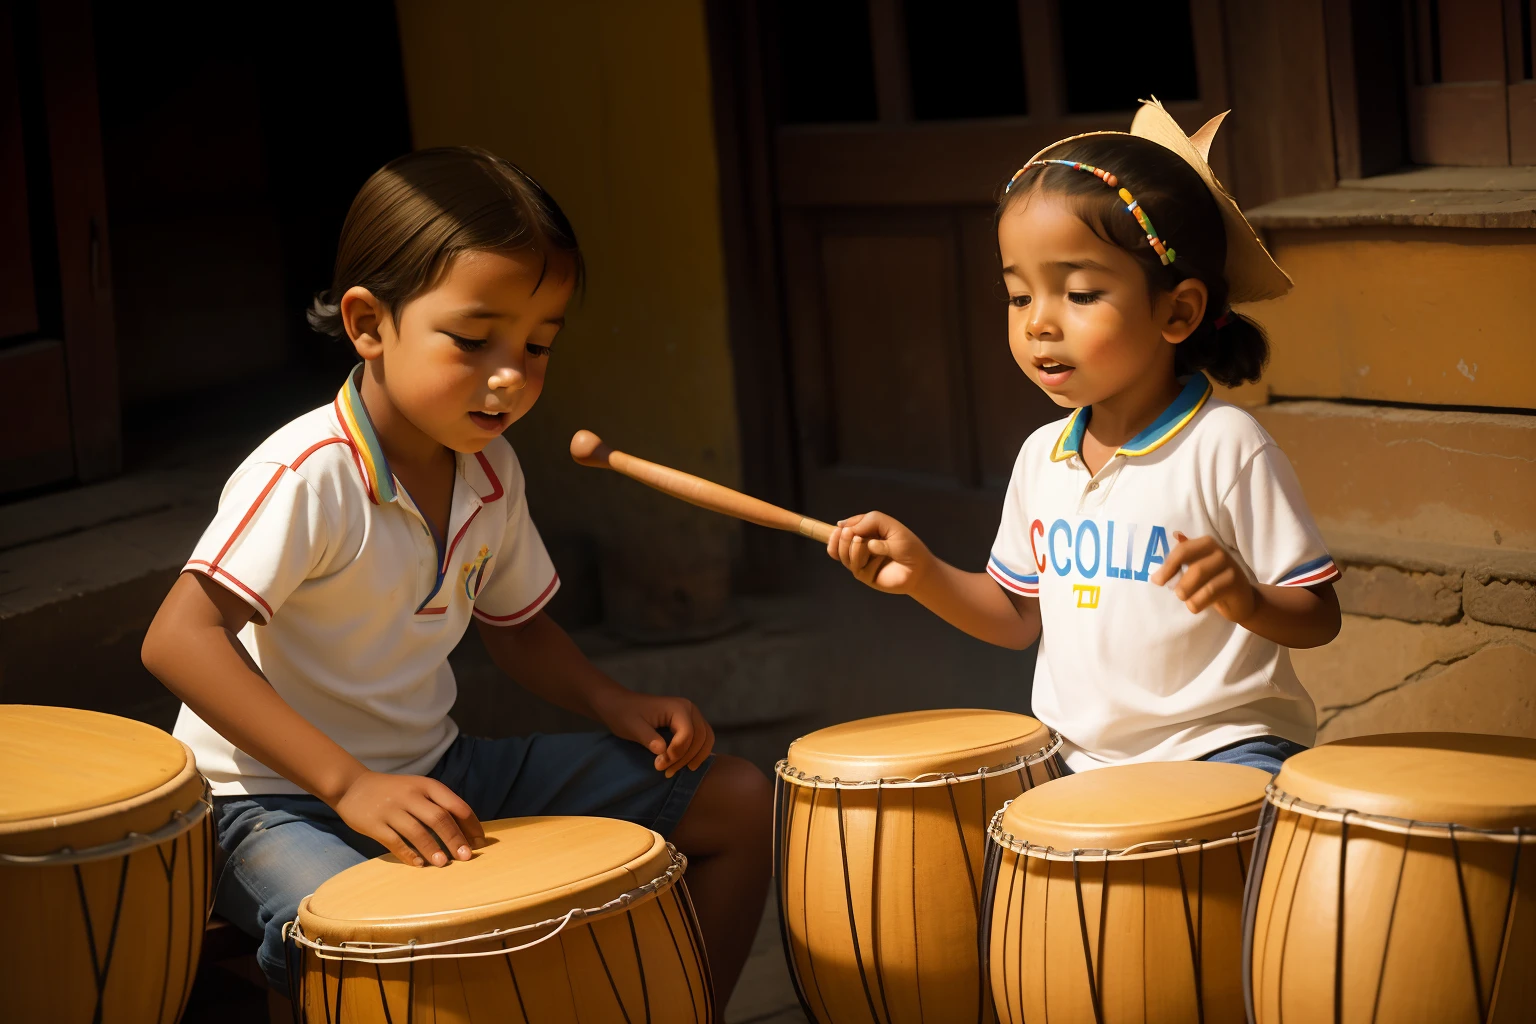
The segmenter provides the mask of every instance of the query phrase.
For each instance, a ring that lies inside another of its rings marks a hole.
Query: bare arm
[[[670,777],[683,768],[697,769],[713,750],[714,732],[697,708],[687,699],[635,693],[619,684],[593,665],[558,624],[542,611],[523,624],[503,628],[477,621],[481,636],[495,664],[526,690],[560,707],[599,722],[616,735],[643,745],[655,756],[655,768]],[[660,727],[671,730],[670,742],[659,734]]]
[[[844,564],[859,580],[882,592],[907,594],[950,624],[979,639],[1006,648],[1022,650],[1039,640],[1041,625],[1038,600],[1007,593],[985,573],[967,573],[935,557],[917,537],[902,524],[877,511],[842,520],[828,542],[828,555]],[[883,539],[889,555],[883,557],[870,554],[868,540]]]
[[[425,777],[384,775],[370,770],[286,703],[261,673],[236,635],[253,614],[246,602],[204,576],[191,572],[180,575],[152,622],[141,651],[145,667],[211,727],[243,751],[334,808],[352,828],[375,839],[409,862],[421,863],[415,851],[425,852],[436,863],[447,862],[427,828],[459,859],[469,858],[468,841],[484,836],[472,809],[443,785]]]

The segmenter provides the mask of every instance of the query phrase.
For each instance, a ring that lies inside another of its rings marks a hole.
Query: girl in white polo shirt
[[[568,302],[583,273],[574,232],[552,197],[520,169],[481,150],[452,148],[415,152],[385,166],[364,184],[343,225],[332,290],[318,299],[309,318],[318,330],[348,339],[362,360],[330,403],[298,418],[264,441],[231,476],[210,524],[148,631],[143,661],[184,703],[176,728],[213,786],[219,843],[230,856],[215,893],[218,913],[262,940],[257,959],[275,988],[287,983],[282,927],[325,878],[388,849],[409,864],[446,866],[469,857],[484,818],[555,814],[620,816],[667,834],[690,858],[689,880],[722,1006],[753,942],[769,875],[771,789],[761,771],[742,759],[712,755],[713,730],[688,700],[632,693],[598,671],[544,611],[559,581],[528,511],[518,460],[501,434],[539,398]],[[531,692],[600,723],[607,732],[482,739],[461,734],[449,714],[457,692],[447,658],[473,619],[494,662]]]
[[[1129,133],[1103,132],[1069,138],[1048,147],[1016,172],[995,214],[1013,354],[1022,371],[1071,415],[1035,430],[1017,456],[987,570],[971,574],[938,560],[905,526],[878,511],[842,520],[827,549],[862,581],[885,592],[908,594],[956,627],[991,643],[1020,650],[1040,639],[1032,697],[1033,713],[1063,736],[1071,770],[1151,760],[1231,760],[1277,771],[1281,760],[1315,742],[1315,708],[1292,668],[1288,649],[1325,645],[1339,632],[1340,613],[1330,580],[1338,577],[1286,457],[1252,416],[1212,395],[1211,379],[1228,386],[1259,379],[1268,345],[1260,326],[1227,305],[1281,296],[1291,285],[1211,172],[1206,159],[1220,116],[1189,138],[1155,100],[1140,109]]]

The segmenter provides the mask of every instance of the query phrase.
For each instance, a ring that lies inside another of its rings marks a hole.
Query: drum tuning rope
[[[212,810],[212,800],[207,782],[204,780],[203,795],[190,811],[174,810],[166,824],[149,833],[129,832],[121,839],[93,846],[76,849],[67,846],[48,853],[33,855],[9,854],[0,853],[0,864],[19,866],[56,866],[78,864],[124,856],[167,842],[196,827]]]
[[[1526,828],[1494,829],[1478,828],[1454,823],[1417,820],[1314,804],[1287,793],[1272,784],[1266,788],[1266,797],[1275,807],[1311,817],[1337,822],[1344,825],[1360,825],[1395,834],[1419,837],[1460,840],[1465,839],[1514,844],[1536,843],[1536,830]]]
[[[1002,830],[1001,820],[1011,801],[994,814],[988,829],[988,836],[996,844],[1015,853],[1035,858],[1065,862],[1123,860],[1143,860],[1176,855],[1196,850],[1210,850],[1244,843],[1253,839],[1259,831],[1258,826],[1233,832],[1217,839],[1156,840],[1135,844],[1119,849],[1086,848],[1062,850],[1051,846],[1032,843]]]
[[[876,1022],[892,1020],[881,940],[883,803],[888,791],[908,791],[916,801],[918,791],[944,791],[937,799],[952,815],[960,860],[964,862],[971,906],[979,924],[988,912],[982,893],[988,851],[981,849],[983,879],[978,879],[955,787],[978,782],[983,815],[976,825],[985,832],[988,781],[1016,777],[1021,791],[1031,789],[1039,772],[1049,779],[1059,778],[1059,753],[1064,741],[1053,732],[1045,746],[1006,763],[965,772],[930,772],[907,777],[886,776],[870,779],[829,778],[797,768],[786,757],[775,766],[773,850],[772,856],[778,891],[780,932],[795,993],[808,1020],[830,1022],[822,980],[818,977],[816,952],[811,945],[791,942],[790,923],[795,910],[789,904],[787,878],[790,868],[790,846],[796,831],[796,809],[804,798],[804,849],[796,848],[795,857],[807,863],[819,802],[835,815],[838,856],[830,882],[842,891],[859,993],[870,1018]],[[869,869],[869,922],[866,933],[860,927],[847,827],[844,793],[874,793],[874,820]],[[975,1004],[980,1020],[987,1002],[986,977],[978,948]],[[919,918],[915,902],[910,912],[914,923]],[[812,996],[826,1013],[817,1013]],[[791,785],[801,792],[794,796]]]
[[[790,765],[787,759],[780,760],[775,767],[776,774],[791,784],[817,788],[846,789],[874,788],[879,789],[910,789],[957,785],[1023,771],[1049,760],[1059,752],[1063,742],[1060,736],[1053,733],[1050,743],[1034,752],[1002,765],[979,768],[967,774],[944,772],[925,773],[908,778],[896,777],[856,780],[834,777],[830,779],[807,773]]]
[[[469,936],[432,942],[409,941],[404,943],[348,942],[329,944],[321,937],[311,937],[304,933],[296,919],[283,925],[283,940],[313,951],[322,960],[374,963],[405,963],[443,959],[463,959],[512,954],[534,948],[558,936],[572,923],[584,924],[628,912],[636,902],[661,894],[681,880],[687,865],[687,858],[668,842],[669,865],[661,875],[594,908],[573,908],[559,917],[512,928],[500,928]],[[487,942],[505,943],[508,938],[536,936],[517,945],[500,945],[492,949],[456,950],[452,948]]]

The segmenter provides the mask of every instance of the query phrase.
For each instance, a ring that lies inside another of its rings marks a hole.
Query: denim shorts
[[[680,770],[670,780],[653,767],[653,755],[640,745],[602,732],[486,739],[460,735],[428,774],[462,797],[481,820],[541,815],[603,816],[633,821],[666,836],[678,824],[714,758],[695,771]],[[352,830],[320,799],[304,794],[234,796],[215,798],[218,843],[230,855],[218,882],[214,911],[262,942],[256,957],[270,984],[282,991],[288,987],[282,926],[296,917],[300,901],[332,875],[387,851],[380,844]]]
[[[1307,749],[1304,745],[1273,735],[1267,735],[1238,741],[1204,755],[1195,760],[1239,764],[1262,769],[1273,775],[1279,772],[1282,763],[1288,758]],[[1073,770],[1062,764],[1063,774],[1074,774]]]

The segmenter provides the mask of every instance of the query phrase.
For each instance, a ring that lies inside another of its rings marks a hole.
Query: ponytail
[[[1222,316],[1213,316],[1210,310],[1198,328],[1175,348],[1175,373],[1180,377],[1202,371],[1216,382],[1228,387],[1259,380],[1269,356],[1269,344],[1264,330],[1257,322],[1242,314],[1229,310]]]

